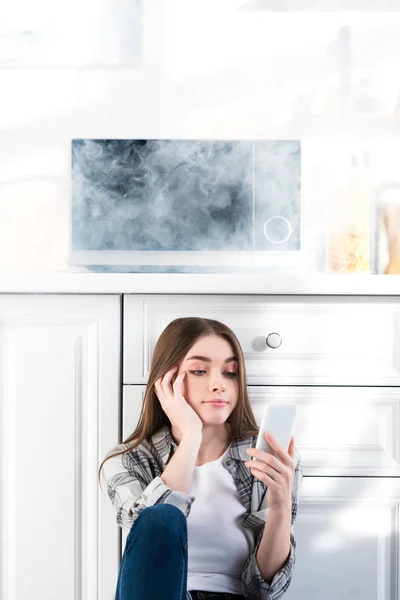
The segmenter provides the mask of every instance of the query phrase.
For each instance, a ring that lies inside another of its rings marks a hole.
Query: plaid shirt
[[[116,521],[127,534],[140,512],[145,508],[160,503],[174,504],[188,517],[192,504],[196,498],[182,491],[175,491],[165,485],[160,476],[177,448],[169,427],[165,425],[153,435],[149,443],[146,439],[137,447],[122,455],[111,458],[104,463],[101,473],[101,479],[105,482],[108,495],[116,512]],[[296,466],[293,483],[290,543],[290,553],[286,562],[276,574],[270,584],[263,579],[257,564],[256,555],[262,536],[268,512],[267,504],[266,485],[253,476],[244,463],[251,459],[245,450],[256,445],[257,437],[253,436],[241,442],[233,438],[229,452],[223,464],[232,476],[246,511],[243,523],[244,527],[255,528],[255,544],[245,561],[242,576],[242,594],[249,600],[278,600],[289,587],[294,568],[296,543],[293,531],[293,524],[297,514],[300,484],[302,479],[302,464],[299,452],[295,447]],[[126,449],[128,445],[120,444],[111,450],[106,456],[112,455],[115,451]],[[187,600],[192,597],[187,592]]]

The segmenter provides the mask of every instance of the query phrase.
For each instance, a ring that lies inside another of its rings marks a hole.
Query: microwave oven
[[[279,262],[283,256],[288,260],[299,253],[301,246],[301,146],[300,140],[200,140],[166,139],[73,139],[71,146],[71,197],[69,263],[97,271],[159,272],[243,272]]]

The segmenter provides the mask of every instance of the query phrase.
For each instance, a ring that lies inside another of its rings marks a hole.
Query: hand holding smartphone
[[[293,403],[272,403],[267,405],[260,427],[256,445],[256,449],[276,455],[267,441],[265,437],[265,432],[271,433],[279,445],[288,450],[291,436],[293,435],[295,420],[297,412],[297,405]],[[253,455],[252,459],[256,459]]]

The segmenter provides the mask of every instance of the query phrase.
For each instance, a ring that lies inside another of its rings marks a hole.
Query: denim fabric
[[[203,595],[201,591],[195,591],[187,592],[187,572],[188,550],[187,524],[185,515],[176,507],[170,504],[159,504],[143,509],[129,531],[119,571],[115,600],[189,600],[200,600],[207,597],[211,600],[242,600],[244,596],[227,593],[215,593],[212,597],[208,595]]]
[[[210,600],[244,600],[244,596],[230,593],[224,593],[218,592],[211,594],[210,592],[206,592],[207,595],[204,595],[204,592],[196,591],[191,590],[189,593],[192,600],[203,600],[204,597]]]

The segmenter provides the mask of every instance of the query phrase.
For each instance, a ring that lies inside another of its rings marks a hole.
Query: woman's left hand
[[[265,435],[266,439],[270,446],[279,458],[271,454],[253,448],[247,449],[248,456],[254,456],[257,460],[250,460],[244,464],[251,470],[252,474],[265,484],[268,488],[267,503],[269,509],[289,509],[291,512],[292,500],[292,491],[294,475],[296,464],[294,460],[294,437],[292,436],[290,440],[288,451],[278,445],[274,437],[267,432]]]

